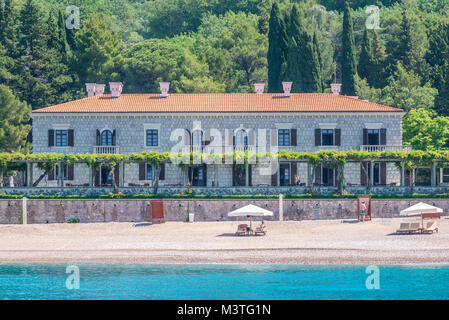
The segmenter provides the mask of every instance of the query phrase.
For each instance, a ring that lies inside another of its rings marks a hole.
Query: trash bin
[[[194,215],[196,214],[192,213],[189,213],[188,217],[189,221],[190,222],[194,222]]]

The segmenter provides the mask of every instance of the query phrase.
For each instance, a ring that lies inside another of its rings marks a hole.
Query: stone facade
[[[67,222],[71,219],[79,219],[81,223],[102,222],[139,222],[150,221],[151,214],[150,205],[150,200],[28,200],[28,212],[27,221],[31,224],[54,223],[62,223]],[[279,200],[175,200],[164,200],[165,214],[166,221],[187,221],[187,206],[191,213],[195,213],[195,221],[231,221],[244,220],[247,218],[228,218],[226,213],[249,204],[254,204],[272,211],[275,215],[265,220],[279,220]],[[340,219],[352,219],[357,218],[357,200],[335,199],[330,200],[316,199],[286,199],[283,204],[283,220]],[[449,211],[449,201],[445,199],[406,199],[402,200],[392,199],[372,199],[372,218],[388,218],[397,217],[400,211],[410,206],[423,201],[443,209],[443,215],[447,215]],[[22,200],[0,200],[0,224],[21,224],[22,206]]]
[[[129,114],[33,114],[33,153],[93,153],[96,142],[96,130],[116,130],[116,145],[120,154],[139,153],[145,151],[154,151],[163,152],[170,151],[182,141],[182,132],[186,129],[192,131],[199,128],[204,130],[217,129],[224,138],[227,134],[226,130],[232,131],[241,128],[258,133],[259,138],[263,131],[266,135],[266,144],[258,142],[259,152],[265,152],[278,146],[270,144],[272,140],[277,142],[275,135],[278,129],[289,128],[297,130],[297,145],[293,147],[279,147],[279,150],[287,150],[301,152],[314,152],[322,150],[359,150],[363,142],[363,129],[374,126],[386,129],[386,145],[397,146],[402,145],[402,113],[383,112],[359,113],[329,112],[321,113],[217,114],[186,114],[178,113],[169,115]],[[207,186],[215,185],[215,180],[223,187],[232,186],[232,165],[219,165],[216,174],[214,166],[208,166],[207,175]],[[315,146],[315,129],[331,127],[341,129],[341,146]],[[74,140],[73,147],[49,147],[48,140],[49,129],[58,130],[58,128],[66,128],[74,130]],[[160,181],[160,185],[185,185],[187,181],[187,172],[174,164],[167,164],[164,181]],[[124,187],[134,183],[147,184],[152,181],[138,181],[139,176],[138,165],[134,164],[125,166]],[[350,184],[360,185],[360,164],[351,163],[345,166],[345,180]],[[82,185],[89,182],[89,168],[81,164],[76,164],[74,171],[74,181],[66,182],[75,185]],[[252,185],[271,185],[271,175],[260,175],[260,166],[254,166],[252,173]],[[147,128],[157,128],[159,139],[158,147],[146,147],[145,133]],[[400,171],[395,168],[393,164],[388,164],[387,183],[400,183]],[[307,164],[300,162],[297,166],[297,172],[302,183],[308,183]],[[227,152],[232,151],[232,143],[229,137],[213,152]],[[57,187],[57,181],[48,181],[45,177],[39,186]],[[34,181],[42,172],[35,166],[33,170]],[[231,149],[222,149],[222,144]]]

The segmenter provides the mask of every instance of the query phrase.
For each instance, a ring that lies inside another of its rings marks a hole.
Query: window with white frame
[[[158,146],[158,139],[159,133],[157,129],[147,129],[146,132],[146,146],[151,146],[153,147]]]

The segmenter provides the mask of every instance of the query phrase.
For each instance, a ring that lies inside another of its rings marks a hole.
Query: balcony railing
[[[247,151],[251,152],[255,152],[257,148],[255,147],[257,146],[249,145],[243,145],[239,146],[238,145],[234,146],[234,151],[239,152],[243,152]]]
[[[360,151],[374,152],[385,151],[411,151],[412,147],[411,146],[403,145],[361,145],[360,147]]]
[[[94,154],[119,154],[120,152],[120,147],[118,146],[94,146],[93,149]]]

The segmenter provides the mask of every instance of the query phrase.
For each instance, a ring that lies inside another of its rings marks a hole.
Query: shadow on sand
[[[134,224],[133,227],[141,227],[150,226],[153,224],[149,222],[145,222],[147,223],[142,223]]]

